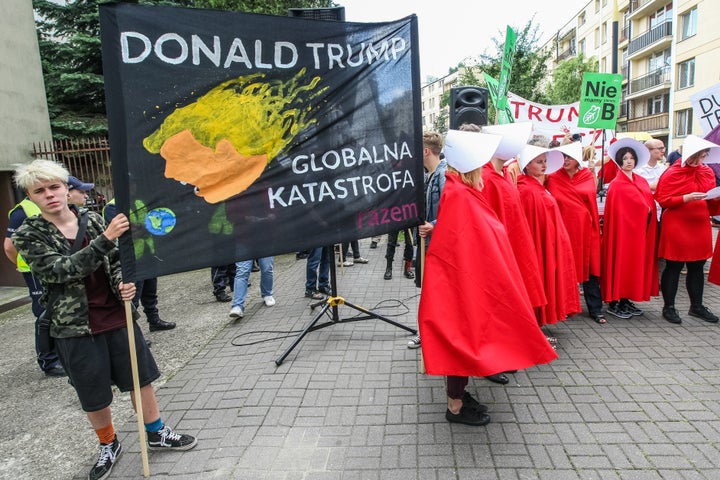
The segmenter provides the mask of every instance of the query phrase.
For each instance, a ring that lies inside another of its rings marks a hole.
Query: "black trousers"
[[[589,279],[583,282],[583,293],[589,315],[596,315],[602,313],[602,305],[603,305],[599,281],[599,277],[594,275],[590,275]]]
[[[226,286],[232,289],[234,284],[235,270],[235,263],[228,265],[211,267],[211,279],[213,287],[213,293],[216,295],[225,291]]]
[[[137,309],[141,304],[146,318],[150,323],[159,320],[157,287],[158,285],[157,278],[152,278],[135,283],[136,287],[136,294],[132,301]]]
[[[385,258],[391,261],[394,259],[395,251],[399,233],[399,232],[388,233],[388,240]],[[403,256],[404,260],[409,260],[409,261],[413,259],[413,246],[411,233],[409,229],[404,231],[405,242]]]
[[[704,275],[703,271],[706,260],[700,260],[691,262],[673,261],[665,259],[666,265],[662,273],[660,284],[662,294],[665,307],[674,307],[682,266],[687,265],[686,287],[692,307],[697,307],[701,306],[703,301],[704,285]]]

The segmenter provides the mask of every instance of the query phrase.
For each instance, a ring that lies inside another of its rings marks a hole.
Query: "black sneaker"
[[[311,299],[316,300],[321,300],[325,298],[323,294],[318,291],[308,290],[306,290],[304,296]]]
[[[421,343],[420,336],[416,335],[409,340],[407,344],[407,348],[412,349],[416,349],[421,347]]]
[[[226,292],[222,291],[215,294],[215,297],[218,302],[228,302],[232,301],[232,297]]]
[[[458,414],[454,414],[448,409],[445,416],[447,421],[453,423],[458,423],[475,426],[484,426],[490,423],[491,419],[489,415],[473,409],[463,404]]]
[[[488,411],[488,407],[485,405],[480,403],[475,399],[466,391],[462,399],[463,403],[463,406],[470,408],[479,412],[480,413],[485,413]]]
[[[677,311],[673,306],[664,306],[662,312],[662,316],[669,322],[675,324],[679,324],[683,322]]]
[[[623,304],[621,308],[625,311],[631,314],[631,316],[639,316],[643,315],[644,311],[638,308],[637,308],[635,304],[628,300],[623,301],[625,302],[618,302]]]
[[[690,308],[688,314],[695,317],[700,318],[705,321],[713,323],[718,323],[718,317],[711,312],[707,307],[701,305],[699,306],[694,306]]]
[[[327,295],[331,295],[331,290],[330,286],[320,286],[318,289],[318,291],[322,294]]]
[[[100,452],[96,463],[88,474],[88,480],[101,480],[107,478],[111,472],[114,464],[117,460],[122,452],[122,447],[116,436],[112,443],[108,444],[100,444]]]
[[[146,432],[148,444],[148,448],[152,450],[189,450],[196,446],[198,440],[194,437],[186,434],[181,434],[174,432],[169,426],[165,425],[159,432]]]
[[[607,313],[612,315],[618,318],[625,319],[630,319],[633,315],[622,307],[619,302],[609,306],[606,310]]]

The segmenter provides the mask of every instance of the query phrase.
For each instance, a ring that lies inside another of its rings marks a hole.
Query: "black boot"
[[[385,280],[389,280],[392,279],[392,259],[387,259],[387,265],[384,277]]]
[[[177,326],[174,322],[168,322],[164,321],[159,318],[156,318],[148,321],[149,325],[149,330],[152,331],[168,330],[173,329]]]
[[[413,279],[416,277],[415,276],[412,270],[412,261],[410,260],[405,260],[404,263],[404,276],[409,279]]]

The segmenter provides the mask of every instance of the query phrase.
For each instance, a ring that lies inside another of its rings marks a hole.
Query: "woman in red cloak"
[[[518,178],[518,187],[526,217],[533,236],[533,243],[527,246],[528,255],[535,252],[543,279],[545,295],[548,302],[546,306],[535,309],[539,326],[555,324],[559,321],[565,321],[569,315],[573,315],[581,311],[579,299],[578,283],[571,243],[556,201],[544,186],[545,174],[554,172],[562,166],[563,158],[560,152],[528,144],[519,155],[519,163],[523,173]]]
[[[583,149],[579,141],[554,148],[563,154],[564,160],[562,168],[547,176],[546,187],[556,201],[569,236],[574,257],[577,279],[583,283],[583,292],[589,316],[599,324],[607,323],[602,311],[602,300],[599,280],[600,274],[600,230],[596,190],[596,178],[593,172],[582,163]],[[594,147],[588,147],[594,151]]]
[[[686,285],[691,304],[688,314],[709,322],[718,322],[718,317],[703,305],[704,277],[703,268],[707,259],[712,256],[712,231],[710,216],[715,215],[720,205],[718,200],[705,200],[708,191],[715,187],[715,177],[713,171],[702,162],[720,162],[720,147],[711,142],[689,134],[683,145],[683,156],[665,171],[658,182],[655,194],[655,198],[663,209],[661,220],[660,238],[658,255],[666,260],[666,265],[662,273],[660,284],[664,302],[663,317],[669,322],[679,324],[682,320],[675,307],[675,302],[682,266],[687,265]]]
[[[632,171],[646,164],[650,156],[649,150],[641,143],[631,138],[625,138],[617,141],[610,146],[608,153],[620,167],[619,172],[608,188],[604,217],[602,253],[601,288],[604,301],[609,302],[607,312],[619,318],[627,319],[644,313],[630,301],[647,301],[652,296],[658,296],[658,270],[656,250],[658,231],[655,202],[647,180]]]
[[[449,130],[446,140],[445,154],[449,166],[432,241],[428,249],[419,308],[419,323],[425,367],[429,375],[447,375],[448,406],[445,418],[450,422],[485,426],[490,420],[487,409],[465,391],[469,376],[486,376],[510,370],[523,369],[555,360],[557,355],[538,327],[504,228],[488,205],[482,194],[482,167],[489,159],[499,142],[499,136]]]

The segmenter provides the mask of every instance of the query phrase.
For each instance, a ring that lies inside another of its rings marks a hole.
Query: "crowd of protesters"
[[[599,324],[607,323],[606,314],[626,320],[644,313],[636,304],[662,294],[664,305],[662,315],[669,323],[683,322],[674,304],[681,274],[686,272],[686,286],[690,301],[689,315],[714,324],[719,318],[703,303],[704,265],[711,256],[718,259],[711,264],[709,281],[720,284],[720,245],[713,251],[711,218],[720,212],[720,197],[713,192],[717,182],[712,169],[703,163],[720,163],[720,146],[693,135],[686,137],[680,159],[668,167],[664,157],[665,148],[662,140],[652,139],[644,143],[628,138],[613,141],[605,159],[597,159],[594,146],[582,147],[581,139],[569,135],[553,144],[541,136],[530,136],[531,124],[519,124],[485,127],[465,125],[446,134],[444,152],[448,164],[445,183],[433,229],[433,240],[427,252],[419,312],[419,324],[424,364],[428,374],[447,376],[447,421],[472,425],[486,425],[490,420],[487,407],[464,391],[470,375],[489,377],[555,360],[555,338],[543,333],[544,326],[568,320],[581,311],[580,294],[584,296],[588,316]]]

